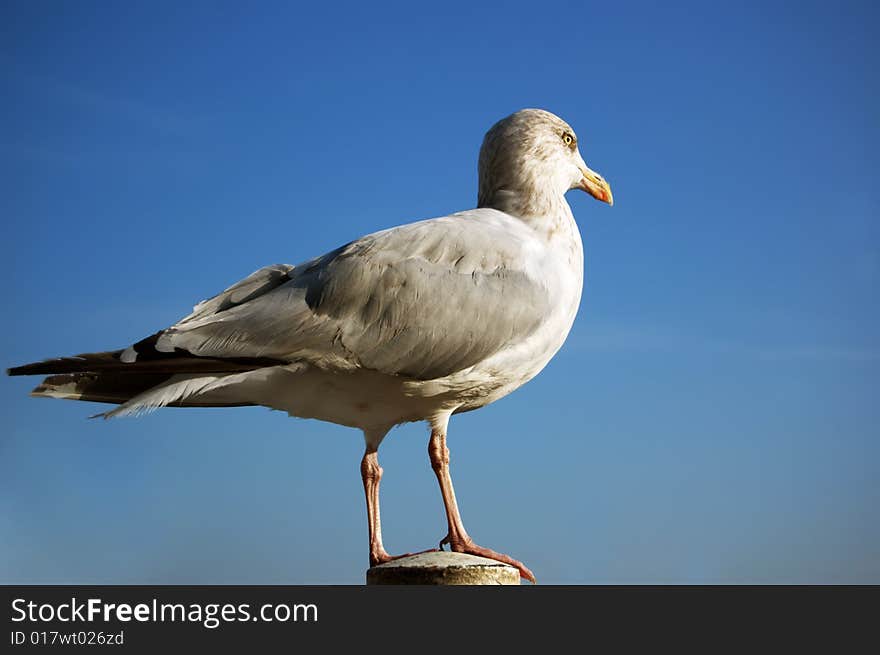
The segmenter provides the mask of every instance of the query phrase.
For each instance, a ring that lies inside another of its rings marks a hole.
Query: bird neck
[[[490,194],[480,194],[478,206],[499,210],[518,218],[540,233],[546,233],[551,236],[559,232],[560,223],[567,223],[573,220],[572,212],[563,194],[552,191],[542,191],[533,188],[526,192],[508,189],[499,189]]]

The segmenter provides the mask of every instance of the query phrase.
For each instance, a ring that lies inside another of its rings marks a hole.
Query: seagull
[[[366,499],[370,566],[397,559],[385,550],[381,534],[379,487],[383,474],[377,450],[392,426],[425,420],[430,428],[428,452],[445,508],[448,530],[439,547],[489,558],[517,567],[522,578],[535,582],[534,574],[520,561],[476,544],[462,522],[450,474],[447,429],[452,414],[475,410],[507,395],[537,375],[562,346],[574,322],[583,289],[583,244],[565,193],[577,188],[610,205],[614,202],[608,182],[584,163],[574,130],[558,116],[541,109],[523,109],[497,122],[485,135],[479,155],[478,208],[375,232],[298,265],[276,264],[262,268],[215,296],[196,305],[191,313],[173,325],[123,349],[47,360],[8,369],[8,375],[48,375],[30,395],[116,404],[115,408],[98,415],[107,418],[140,414],[162,407],[226,407],[262,405],[300,418],[312,418],[360,429],[366,442],[360,469]]]

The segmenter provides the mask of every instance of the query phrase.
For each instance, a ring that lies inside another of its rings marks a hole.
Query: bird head
[[[523,109],[497,122],[485,135],[479,158],[479,206],[509,210],[511,206],[519,207],[521,213],[538,213],[544,204],[572,189],[579,188],[609,205],[614,204],[610,186],[603,177],[587,166],[579,150],[577,135],[567,123],[548,111],[537,109]]]

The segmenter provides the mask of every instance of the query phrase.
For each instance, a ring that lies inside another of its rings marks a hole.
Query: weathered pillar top
[[[417,584],[428,585],[520,585],[520,574],[516,568],[494,560],[467,554],[442,551],[436,551],[413,555],[372,567],[367,572],[367,585]]]

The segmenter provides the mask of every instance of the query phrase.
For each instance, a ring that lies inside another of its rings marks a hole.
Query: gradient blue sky
[[[586,286],[580,313],[566,345],[541,375],[514,395],[450,423],[453,474],[465,522],[476,541],[524,560],[544,583],[880,582],[880,340],[878,336],[880,265],[878,14],[875,3],[638,3],[352,4],[5,2],[0,10],[0,203],[4,300],[0,358],[3,367],[52,356],[121,347],[176,320],[196,302],[267,263],[301,261],[370,231],[474,206],[479,141],[492,122],[524,106],[547,107],[577,129],[586,161],[611,182],[617,203],[611,209],[573,191],[570,198],[586,247]],[[87,421],[101,406],[26,398],[36,379],[0,379],[0,583],[361,583],[367,562],[366,519],[358,470],[363,440],[357,431],[257,409],[166,410],[138,420]],[[431,547],[446,532],[442,504],[426,455],[426,429],[414,424],[394,430],[383,445],[383,524],[391,552]]]

